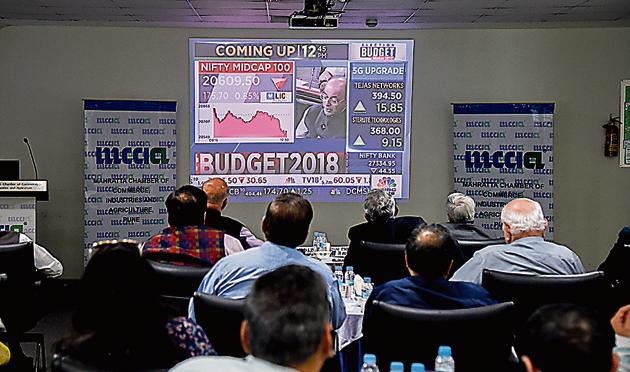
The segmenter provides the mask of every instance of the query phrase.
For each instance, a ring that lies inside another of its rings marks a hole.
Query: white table
[[[340,350],[362,337],[362,326],[365,302],[363,301],[355,301],[344,299],[344,303],[346,307],[347,318],[340,328],[337,331],[338,342]]]

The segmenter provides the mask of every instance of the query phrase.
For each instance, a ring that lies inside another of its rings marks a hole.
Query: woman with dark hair
[[[85,364],[103,368],[127,369],[127,370],[170,367],[179,361],[195,356],[216,354],[203,330],[195,323],[183,317],[171,318],[167,310],[160,304],[159,297],[155,289],[155,274],[149,264],[140,256],[137,243],[113,241],[98,245],[85,270],[81,283],[81,291],[77,308],[71,319],[71,325],[67,335],[57,343],[57,353],[69,356]]]

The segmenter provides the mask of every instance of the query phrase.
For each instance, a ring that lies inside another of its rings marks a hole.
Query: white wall
[[[38,204],[38,240],[62,260],[66,268],[65,277],[76,278],[82,274],[83,129],[82,98],[168,99],[178,101],[179,184],[186,183],[188,171],[188,37],[341,38],[414,38],[415,47],[411,181],[411,200],[401,205],[401,214],[419,214],[431,222],[444,220],[443,203],[452,186],[451,102],[555,101],[555,196],[556,240],[575,248],[589,268],[594,268],[605,256],[621,226],[630,224],[630,169],[619,169],[616,160],[603,157],[603,124],[611,113],[618,114],[620,79],[630,78],[630,28],[588,29],[371,31],[298,32],[283,30],[210,30],[20,26],[0,29],[0,158],[19,158],[22,162],[22,176],[33,177],[27,151],[20,138],[29,137],[38,161],[40,177],[50,179],[50,201]],[[346,227],[362,221],[361,205],[315,204],[316,215],[312,228],[329,232],[334,243],[344,244]],[[228,214],[240,219],[258,232],[264,204],[235,204],[228,207]]]

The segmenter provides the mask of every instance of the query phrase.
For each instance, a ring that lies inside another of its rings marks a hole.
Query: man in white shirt
[[[283,266],[260,277],[256,280],[249,295],[245,301],[245,319],[242,324],[240,334],[242,347],[249,355],[244,359],[229,357],[194,357],[176,365],[171,371],[176,372],[200,372],[207,371],[240,372],[250,371],[265,372],[316,372],[320,371],[326,359],[332,356],[332,337],[326,285],[321,275],[306,266],[296,265]]]
[[[461,266],[454,274],[451,280],[456,281],[468,281],[481,285],[483,269],[488,269],[513,273],[526,273],[542,275],[563,275],[580,274],[586,272],[578,255],[567,247],[544,240],[544,233],[547,228],[548,223],[538,202],[525,198],[519,198],[511,201],[503,208],[501,215],[504,236],[506,244],[488,246],[474,253],[473,257]]]
[[[60,261],[55,258],[48,250],[34,242],[33,244],[34,256],[34,263],[36,268],[47,278],[53,278],[61,276],[63,272],[63,267]],[[7,244],[12,244],[33,241],[26,235],[21,233],[9,231],[2,231],[0,234],[0,245]]]

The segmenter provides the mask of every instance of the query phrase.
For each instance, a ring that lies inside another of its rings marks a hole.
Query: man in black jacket
[[[222,178],[211,178],[203,183],[202,189],[207,194],[207,207],[205,221],[206,226],[222,230],[227,234],[236,238],[240,241],[244,249],[260,246],[264,242],[259,239],[241,222],[226,216],[222,215],[222,212],[227,205],[228,199],[228,193],[229,189],[227,184]]]
[[[448,218],[448,222],[441,225],[446,228],[456,240],[482,240],[495,239],[474,224],[475,210],[475,202],[471,197],[458,192],[454,192],[447,196],[446,209]]]
[[[609,279],[613,287],[616,294],[615,303],[619,305],[624,305],[630,303],[630,271],[627,269],[630,262],[630,226],[626,226],[619,232],[617,241],[613,246],[605,260],[601,263],[598,269],[604,272]]]
[[[410,216],[396,217],[398,210],[395,200],[390,194],[381,189],[372,189],[364,200],[364,209],[366,222],[350,227],[348,234],[350,245],[344,261],[344,266],[352,266],[355,273],[364,277],[368,276],[374,278],[376,274],[372,271],[374,267],[378,267],[379,276],[395,279],[407,276],[407,272],[402,259],[403,252],[401,250],[401,262],[400,267],[387,267],[374,261],[372,257],[361,249],[360,241],[393,244],[405,244],[414,229],[425,222],[422,217]]]

